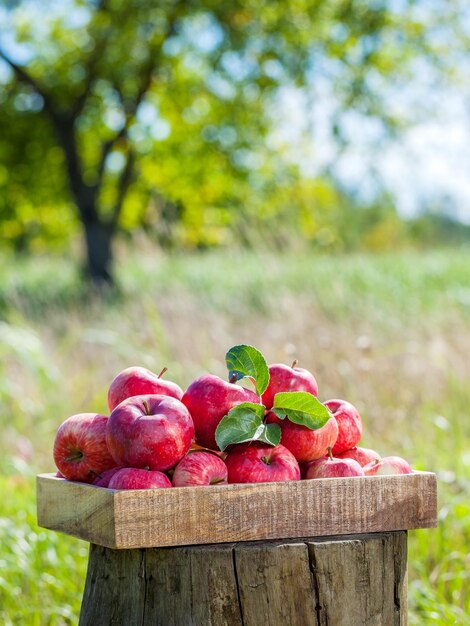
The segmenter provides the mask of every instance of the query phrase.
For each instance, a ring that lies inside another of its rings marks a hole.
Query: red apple
[[[176,467],[173,474],[172,481],[174,487],[223,484],[227,484],[227,468],[224,462],[217,456],[209,452],[191,452],[184,457]]]
[[[304,426],[291,422],[287,417],[283,420],[279,419],[273,412],[269,412],[266,418],[266,423],[276,423],[280,425],[282,433],[281,438],[282,445],[289,449],[299,462],[313,461],[320,458],[326,454],[328,447],[332,447],[336,442],[338,435],[338,426],[337,421],[333,417],[328,420],[324,426],[316,430],[312,430]]]
[[[144,468],[155,470],[164,471],[173,467],[181,460],[188,450],[194,436],[194,426],[188,410],[179,400],[165,395],[142,395],[128,398],[119,404],[112,412],[109,419],[107,431],[107,440],[109,449],[115,461],[114,465],[118,464],[125,467]]]
[[[166,368],[158,375],[143,367],[137,366],[133,366],[122,371],[115,377],[110,386],[108,393],[108,402],[109,410],[111,411],[124,400],[132,396],[154,394],[165,395],[181,400],[183,393],[182,389],[175,383],[161,378]]]
[[[362,434],[362,420],[356,408],[351,404],[343,400],[334,399],[324,403],[334,416],[338,423],[339,430],[338,437],[335,444],[332,449],[333,455],[337,455],[356,446],[360,441]]]
[[[228,483],[244,483],[275,482],[301,479],[299,466],[294,456],[288,449],[281,445],[275,447],[257,442],[237,445],[230,450],[225,461],[228,471]]]
[[[322,457],[313,461],[305,462],[299,462],[299,466],[301,474],[301,479],[305,479],[308,471],[310,467],[316,466],[320,463],[329,458],[327,454],[326,456],[322,456]]]
[[[223,417],[235,406],[244,402],[248,402],[260,404],[260,398],[252,391],[236,384],[227,382],[214,375],[203,375],[191,383],[183,396],[182,401],[191,414],[194,424],[197,442],[201,445],[210,449],[217,449],[215,434],[216,428]]]
[[[144,489],[167,488],[172,487],[171,482],[165,474],[159,471],[151,471],[143,469],[129,468],[120,468],[111,479],[108,486],[109,489]]]
[[[370,476],[379,475],[385,475],[408,474],[413,471],[407,461],[400,457],[396,456],[392,456],[388,457],[384,457],[379,461],[373,461],[363,468],[366,475]]]
[[[94,413],[82,413],[70,417],[63,422],[57,432],[54,443],[53,454],[55,463],[62,476],[69,480],[92,483],[97,475],[117,465],[107,446],[106,435],[108,417]]]
[[[306,474],[306,479],[327,478],[343,477],[364,476],[364,471],[358,462],[352,459],[343,459],[333,458],[333,457],[329,448],[330,456],[316,463],[311,465]]]
[[[295,367],[295,360],[292,367],[279,363],[273,364],[269,366],[269,370],[270,378],[268,386],[262,396],[262,402],[268,410],[272,408],[274,401],[274,397],[277,393],[282,392],[302,391],[310,393],[317,397],[318,393],[318,385],[312,373],[303,368]]]
[[[381,459],[380,455],[374,450],[366,448],[359,447],[355,447],[336,455],[338,459],[339,458],[348,458],[352,459],[356,461],[363,467],[368,464],[374,461],[380,461]]]
[[[111,479],[116,473],[122,469],[122,466],[118,466],[105,471],[102,473],[93,481],[93,485],[105,488],[107,488]]]

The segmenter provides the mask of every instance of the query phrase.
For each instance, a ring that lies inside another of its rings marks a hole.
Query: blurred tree
[[[246,207],[252,195],[256,194],[255,210],[266,215],[268,223],[279,205],[279,188],[288,189],[297,174],[267,140],[280,87],[296,88],[311,82],[317,70],[327,73],[344,111],[354,108],[386,120],[391,127],[395,122],[378,96],[375,78],[405,71],[409,60],[418,50],[430,56],[423,33],[426,26],[419,11],[392,10],[386,0],[235,0],[227,3],[214,0],[70,0],[57,1],[9,0],[0,11],[0,86],[0,185],[4,185],[0,201],[0,221],[4,235],[14,241],[18,250],[29,246],[41,229],[51,241],[60,240],[64,233],[84,228],[88,273],[95,281],[112,281],[112,240],[118,229],[164,222],[158,231],[163,242],[171,240],[184,213],[186,243],[209,245],[222,239],[237,210],[238,236],[249,237],[244,221],[250,219]],[[304,190],[300,189],[299,218],[307,232],[314,226],[304,199]],[[320,189],[320,205],[330,206],[329,189]],[[339,137],[341,125],[338,118],[333,123]]]

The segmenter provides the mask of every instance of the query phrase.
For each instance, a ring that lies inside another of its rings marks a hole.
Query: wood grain
[[[146,551],[146,569],[148,582],[145,615],[145,622],[154,626],[178,626],[182,624],[202,624],[209,626],[242,625],[233,558],[231,546],[215,546],[151,549]]]
[[[49,475],[38,475],[38,524],[43,527],[64,532],[91,542],[113,548],[136,548],[235,542],[257,540],[364,533],[436,527],[437,521],[437,490],[435,474],[422,472],[408,475],[322,479],[293,482],[226,485],[205,487],[188,487],[156,490],[116,491],[61,480]]]
[[[115,550],[92,545],[79,626],[257,626],[261,623],[267,626],[407,626],[406,585],[406,531],[342,537],[332,537],[326,540],[308,539],[297,541],[243,543],[189,547]]]
[[[114,550],[92,544],[90,550],[87,575],[80,617],[79,626],[105,626],[109,625],[118,626],[139,626],[143,623],[146,600],[145,550]]]
[[[333,624],[339,626],[407,626],[407,541],[406,532],[358,536],[347,540],[337,541],[308,542],[311,567],[316,593],[317,619],[316,626],[327,626]]]
[[[248,626],[258,626],[260,622],[267,625],[276,624],[286,626],[300,624],[304,626],[317,626],[315,593],[309,563],[309,553],[306,543],[277,545],[262,543],[254,546],[238,544],[235,549],[235,559],[241,606],[243,613],[243,625]]]
[[[84,540],[110,547],[115,547],[115,535],[114,492],[106,489],[92,487],[83,483],[74,483],[59,479],[52,475],[45,475],[37,477],[37,509],[38,525],[65,533]]]

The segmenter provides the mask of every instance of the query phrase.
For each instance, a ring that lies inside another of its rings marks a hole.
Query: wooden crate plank
[[[406,531],[392,533],[357,536],[352,539],[338,537],[333,540],[308,542],[311,567],[315,590],[318,621],[316,626],[327,626],[332,623],[338,626],[406,626],[407,606],[407,540]]]
[[[253,540],[375,532],[430,527],[435,527],[436,520],[435,477],[431,475],[399,476],[314,480],[295,483],[277,483],[204,488],[165,490],[149,492],[119,492],[116,496],[116,540],[119,547],[142,547],[155,545],[157,535],[161,545],[190,545],[208,543],[247,541]]]
[[[114,491],[49,479],[45,476],[38,479],[38,497],[39,523],[43,526],[71,534],[109,547],[128,548],[187,545],[317,536],[351,534],[435,527],[437,522],[437,492],[435,475],[427,472],[407,475],[310,480],[291,482],[131,491]],[[54,507],[54,515],[49,514],[48,500],[54,499],[63,505]]]
[[[39,475],[37,479],[37,509],[38,525],[50,529],[65,533],[90,542],[109,547],[116,547],[115,534],[114,495],[112,491],[80,483],[76,483],[57,478],[53,475]]]

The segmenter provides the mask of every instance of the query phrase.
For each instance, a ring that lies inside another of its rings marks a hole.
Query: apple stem
[[[331,447],[328,447],[327,450],[329,457],[330,460],[333,460],[332,449]]]
[[[292,363],[291,368],[295,368],[297,365],[298,364],[298,360],[296,359],[294,359]]]
[[[267,456],[266,455],[261,458],[261,459],[266,465],[270,465],[271,463],[271,459]]]
[[[150,415],[149,407],[147,401],[145,400],[143,400],[143,404],[145,409],[146,415]]]
[[[158,375],[157,378],[161,378],[165,372],[169,369],[166,367],[164,367]]]

